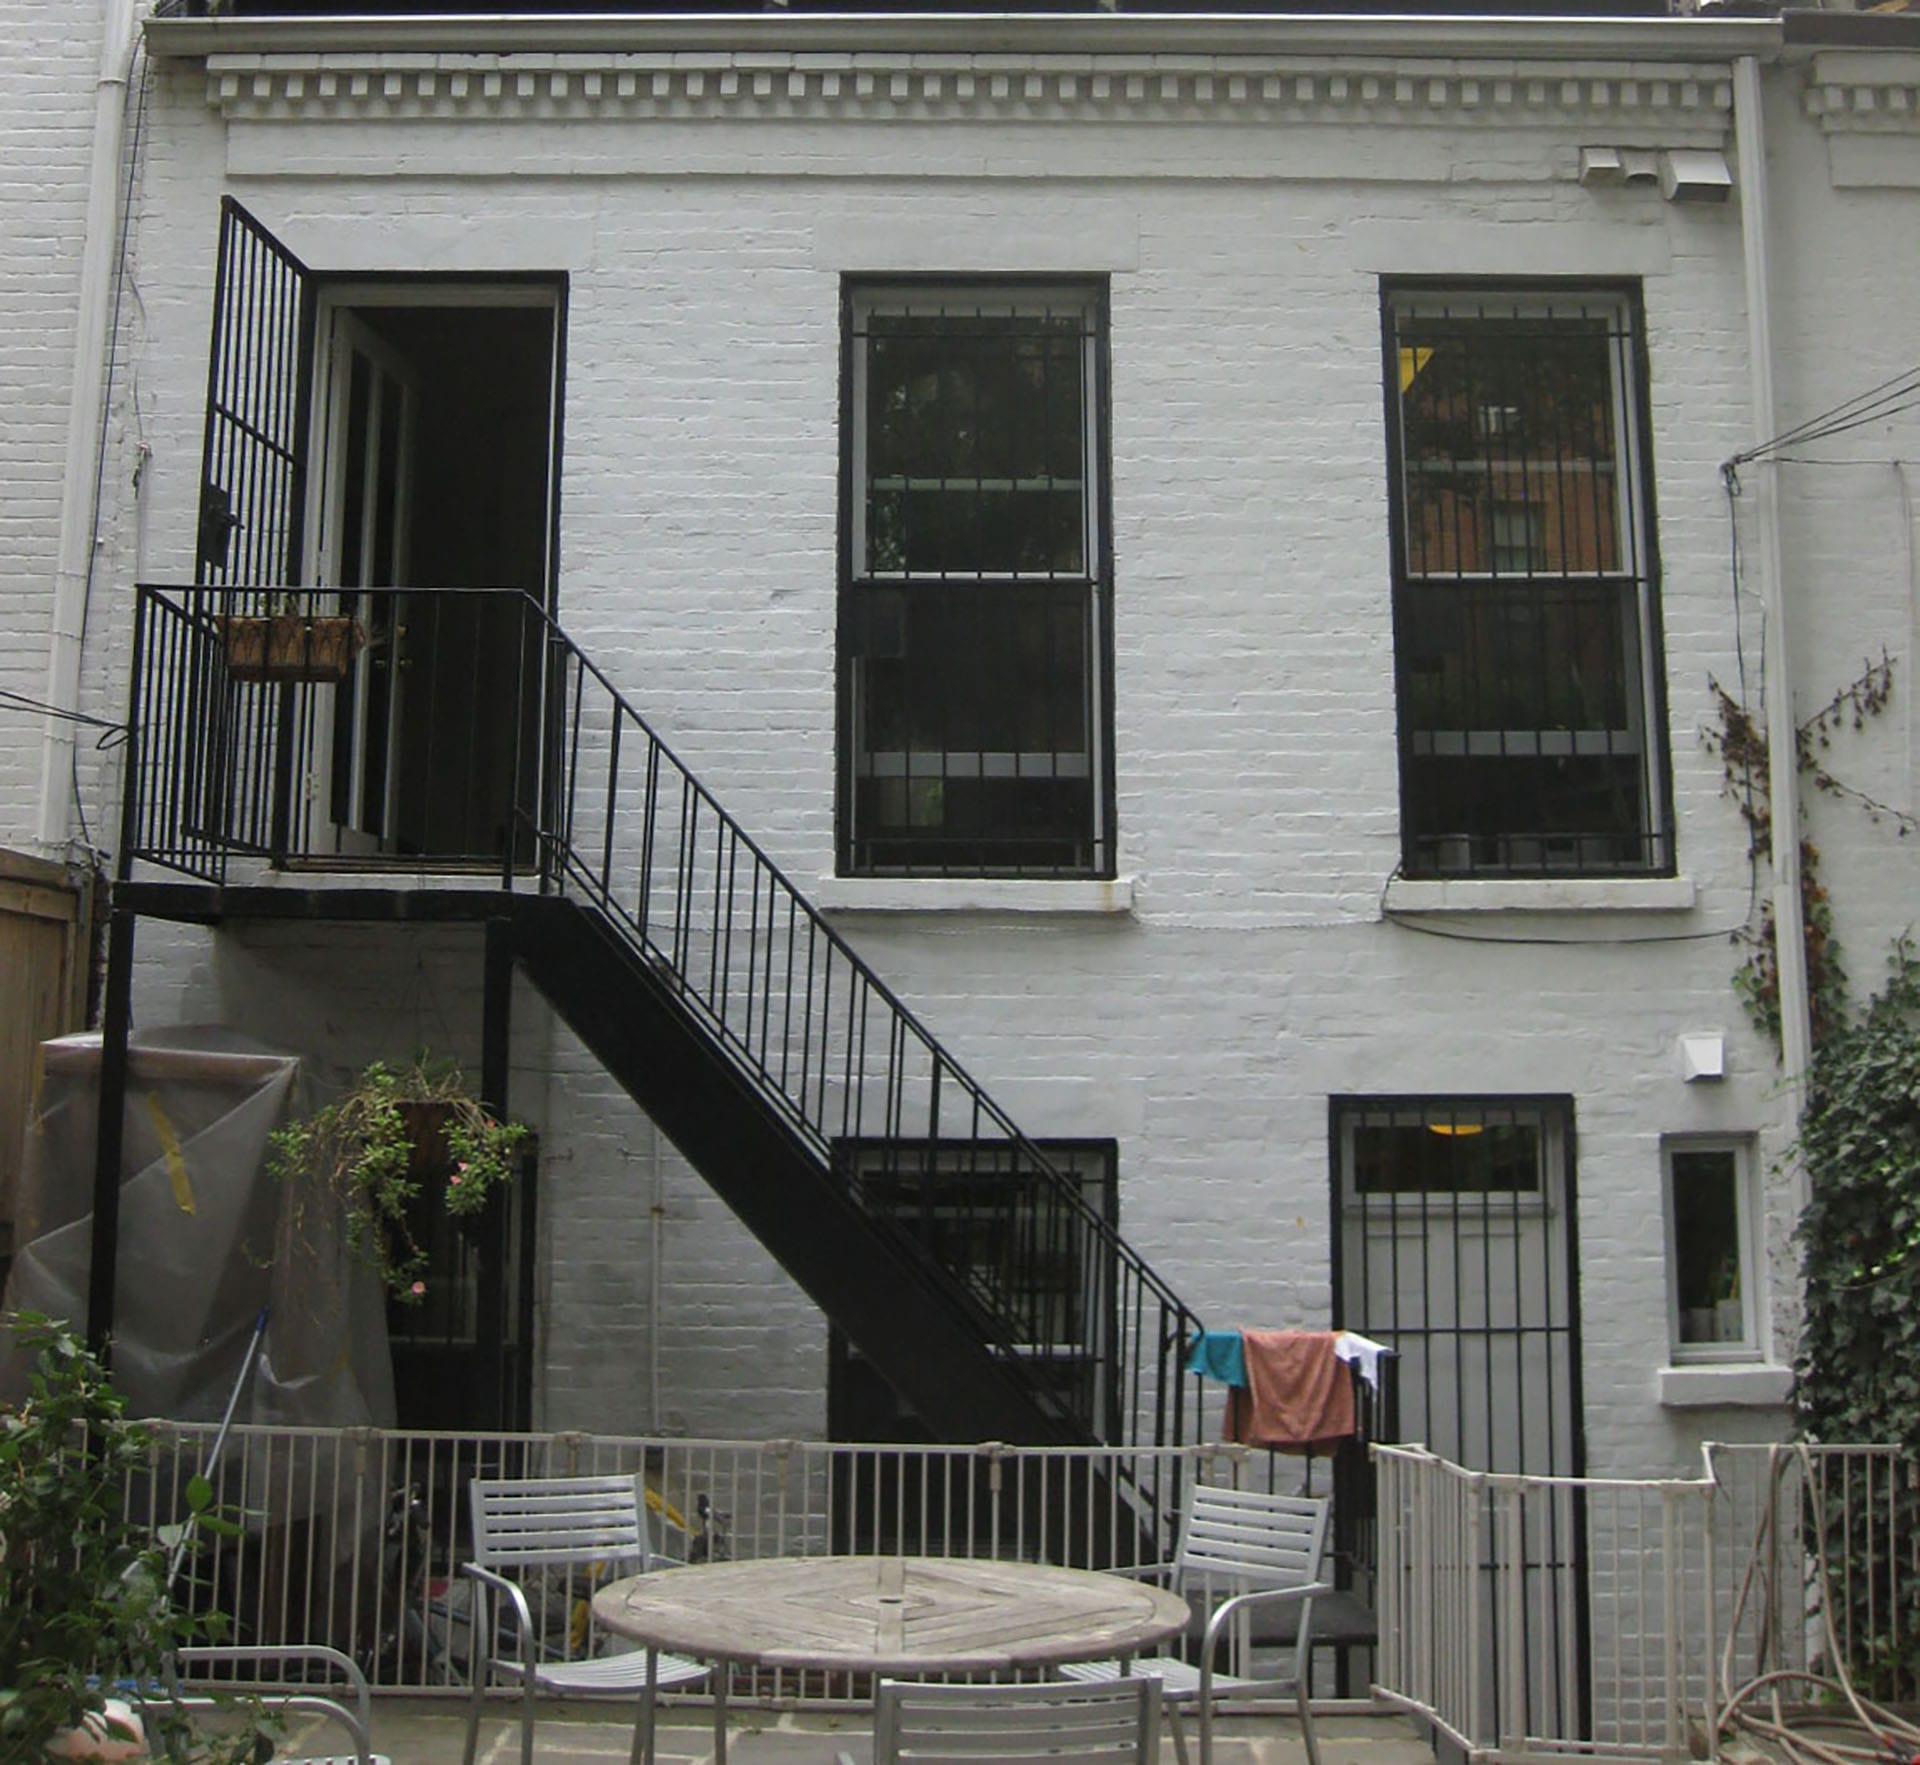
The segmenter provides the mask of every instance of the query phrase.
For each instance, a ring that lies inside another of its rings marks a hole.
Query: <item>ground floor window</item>
[[[844,1167],[874,1207],[980,1296],[987,1308],[1010,1323],[1014,1349],[1036,1377],[1078,1413],[1095,1413],[1115,1395],[1104,1389],[1115,1291],[1111,1236],[1089,1231],[1084,1212],[1056,1204],[1052,1188],[1034,1173],[1032,1156],[1018,1142],[922,1141],[848,1141],[838,1151]],[[836,1332],[829,1355],[829,1431],[836,1440],[908,1440],[926,1438],[925,1430],[874,1370]],[[1052,1140],[1035,1143],[1039,1153],[1078,1187],[1094,1216],[1112,1226],[1116,1220],[1117,1144],[1104,1140]]]
[[[1747,1144],[1739,1139],[1670,1139],[1663,1148],[1667,1216],[1671,1343],[1675,1360],[1748,1359],[1760,1352],[1760,1332],[1754,1228],[1756,1208],[1751,1189],[1751,1161]]]

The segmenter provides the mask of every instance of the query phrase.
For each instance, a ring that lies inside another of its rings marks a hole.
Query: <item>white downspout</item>
[[[76,726],[65,713],[78,712],[89,562],[97,543],[96,506],[104,374],[118,233],[119,195],[127,89],[135,46],[134,0],[107,0],[98,76],[65,459],[45,701],[50,708],[45,720],[37,838],[47,855],[63,860],[69,839]]]
[[[1752,477],[1761,594],[1766,631],[1763,711],[1768,742],[1774,916],[1784,1078],[1797,1116],[1804,1101],[1811,1056],[1810,1004],[1801,895],[1796,723],[1792,698],[1786,601],[1782,570],[1778,464],[1765,456],[1746,466]],[[1734,114],[1748,315],[1750,375],[1755,446],[1763,445],[1779,434],[1773,376],[1768,198],[1759,59],[1743,55],[1734,61]],[[1805,1170],[1796,1164],[1795,1214],[1797,1219],[1808,1198]]]

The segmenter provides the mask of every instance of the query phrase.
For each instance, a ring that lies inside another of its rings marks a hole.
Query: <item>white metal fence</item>
[[[243,1642],[325,1642],[359,1659],[377,1689],[454,1690],[468,1682],[467,1596],[459,1571],[469,1533],[466,1486],[473,1477],[644,1471],[657,1550],[692,1561],[833,1552],[1010,1557],[1126,1569],[1166,1560],[1185,1479],[1325,1493],[1329,1467],[1225,1445],[1139,1451],[1028,1447],[850,1446],[794,1441],[661,1440],[568,1433],[525,1435],[240,1427],[233,1430],[211,1479],[217,1504],[239,1525],[201,1537],[182,1596],[227,1613]],[[211,1425],[154,1423],[151,1470],[127,1489],[129,1513],[158,1529],[185,1514],[185,1484],[202,1466],[215,1431]],[[535,1594],[543,1647],[571,1656],[604,1646],[591,1621],[589,1584],[556,1580]],[[770,1702],[863,1700],[867,1689],[847,1677],[777,1673],[734,1681],[730,1695]]]
[[[1415,1447],[1376,1447],[1380,1537],[1377,1595],[1380,1642],[1376,1689],[1387,1701],[1420,1714],[1466,1753],[1494,1760],[1560,1753],[1673,1760],[1717,1752],[1755,1691],[1784,1685],[1787,1703],[1813,1703],[1824,1694],[1803,1676],[1844,1674],[1861,1696],[1896,1703],[1915,1699],[1920,1658],[1920,1532],[1914,1461],[1881,1446],[1711,1446],[1703,1477],[1636,1480],[1506,1476],[1470,1471]]]
[[[1349,1490],[1348,1534],[1366,1547],[1339,1567],[1376,1619],[1370,1679],[1384,1701],[1422,1716],[1465,1752],[1492,1760],[1558,1754],[1676,1760],[1716,1744],[1746,1688],[1770,1676],[1847,1668],[1862,1697],[1909,1702],[1920,1696],[1920,1491],[1912,1458],[1888,1447],[1709,1447],[1702,1477],[1638,1480],[1475,1473],[1413,1446],[1374,1447],[1375,1489]],[[1127,1452],[1064,1448],[906,1446],[242,1427],[233,1431],[213,1478],[215,1499],[240,1524],[202,1539],[183,1595],[231,1614],[239,1641],[329,1643],[357,1657],[380,1688],[443,1692],[467,1683],[466,1486],[473,1476],[643,1470],[659,1549],[690,1560],[836,1552],[1002,1556],[1128,1569],[1165,1559],[1186,1479],[1324,1493],[1330,1467],[1224,1445]],[[157,1423],[149,1472],[128,1486],[128,1511],[156,1529],[179,1519],[215,1432],[210,1425]],[[570,1655],[597,1649],[587,1583],[554,1581],[535,1602],[544,1647]],[[848,1675],[738,1675],[730,1695],[772,1703],[864,1701],[869,1689]],[[1315,1693],[1333,1690],[1332,1653],[1321,1653]]]

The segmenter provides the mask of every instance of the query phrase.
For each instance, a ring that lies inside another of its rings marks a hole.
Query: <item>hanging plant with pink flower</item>
[[[391,1296],[415,1304],[426,1294],[427,1253],[416,1236],[414,1202],[433,1186],[447,1214],[468,1219],[483,1213],[493,1193],[516,1176],[528,1132],[526,1125],[499,1120],[474,1096],[459,1065],[422,1054],[402,1068],[374,1061],[347,1092],[313,1115],[276,1131],[270,1138],[269,1172],[290,1184],[297,1199],[321,1187],[337,1196],[344,1209],[348,1245],[376,1269]]]

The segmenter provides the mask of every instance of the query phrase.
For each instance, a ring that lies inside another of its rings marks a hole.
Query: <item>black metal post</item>
[[[481,1058],[481,1097],[486,1109],[498,1120],[508,1116],[510,1071],[509,1052],[513,971],[513,924],[508,918],[489,918],[485,925]]]
[[[94,1185],[88,1283],[87,1334],[90,1348],[105,1361],[109,1358],[116,1288],[122,1152],[130,1025],[135,914],[117,903],[111,910],[98,1091]]]
[[[494,1351],[503,1425],[526,1428],[531,1415],[534,1210],[536,1158],[530,1150],[523,1153],[521,1178],[511,1196],[501,1196],[484,1243],[494,1269],[484,1272],[481,1285],[486,1311],[479,1321],[482,1346]],[[480,1094],[485,1108],[497,1119],[506,1120],[509,1110],[511,1008],[514,965],[514,928],[511,919],[496,917],[486,921],[484,939]],[[504,1285],[509,1279],[515,1288],[510,1305]]]

